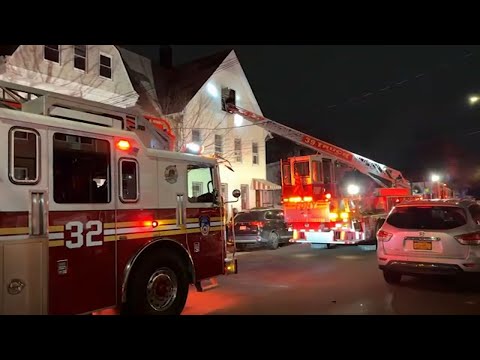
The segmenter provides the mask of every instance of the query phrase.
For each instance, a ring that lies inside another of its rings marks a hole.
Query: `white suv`
[[[377,233],[378,246],[377,251],[377,257],[379,268],[383,270],[384,278],[387,283],[399,283],[402,275],[434,274],[449,275],[476,272],[480,272],[480,205],[471,200],[417,200],[397,205],[390,213],[382,226]]]

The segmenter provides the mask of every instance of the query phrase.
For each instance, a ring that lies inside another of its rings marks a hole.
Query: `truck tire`
[[[166,250],[159,250],[147,255],[146,257],[139,259],[140,262],[135,266],[128,282],[126,312],[135,315],[179,315],[183,310],[187,299],[189,287],[186,265],[183,260],[173,252]]]

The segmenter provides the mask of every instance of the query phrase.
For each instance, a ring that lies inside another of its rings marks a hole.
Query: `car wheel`
[[[270,249],[274,250],[278,248],[279,246],[279,237],[277,233],[273,232],[271,232],[269,236],[269,245]]]
[[[383,273],[384,278],[387,283],[392,284],[398,284],[401,280],[402,275],[399,273],[386,270],[384,270]]]
[[[327,248],[328,249],[333,249],[335,246],[335,244],[328,243],[326,244]]]

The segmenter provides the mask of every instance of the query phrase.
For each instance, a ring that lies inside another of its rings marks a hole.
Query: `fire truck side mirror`
[[[232,196],[237,199],[241,196],[241,194],[240,190],[236,189],[234,191],[233,189]]]

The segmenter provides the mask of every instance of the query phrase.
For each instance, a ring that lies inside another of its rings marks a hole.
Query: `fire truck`
[[[128,114],[122,109],[52,93],[44,92],[39,96],[12,108],[9,104],[0,109],[0,211],[0,314],[94,314],[110,308],[131,314],[181,314],[191,285],[195,285],[198,292],[214,286],[217,275],[236,273],[235,254],[229,254],[226,246],[224,205],[220,195],[219,162],[215,159],[195,154],[169,151],[171,137],[154,127],[150,121],[138,114]],[[203,184],[201,194],[192,189],[194,184]],[[13,91],[14,85],[2,83],[3,88]],[[240,193],[237,189],[232,195],[238,199]]]
[[[236,106],[232,97],[227,97],[223,100],[226,111],[240,115],[268,131],[316,152],[315,155],[293,157],[281,161],[282,199],[285,219],[293,236],[292,242],[315,244],[326,244],[328,248],[341,244],[371,244],[376,246],[376,234],[392,207],[404,200],[422,198],[420,196],[412,194],[410,182],[404,178],[401,172],[392,168],[331,144],[249,111]],[[353,183],[340,186],[340,181],[352,170],[365,175],[374,186],[369,186],[361,191],[359,185]]]

